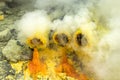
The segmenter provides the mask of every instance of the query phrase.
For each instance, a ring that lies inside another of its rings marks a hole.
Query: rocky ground
[[[25,13],[27,9],[23,9],[23,7],[20,7],[16,2],[15,4],[13,0],[0,0],[0,80],[18,80],[22,79],[23,80],[21,76],[23,76],[23,74],[20,70],[20,72],[16,74],[16,72],[12,67],[10,64],[11,62],[15,62],[14,63],[18,61],[29,60],[31,57],[31,51],[27,45],[23,44],[17,40],[17,32],[15,28],[15,22],[20,19],[21,16]]]

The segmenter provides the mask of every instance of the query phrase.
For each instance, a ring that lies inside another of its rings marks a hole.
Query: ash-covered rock
[[[15,80],[24,80],[24,75],[21,71],[20,73],[16,74]]]
[[[15,79],[14,75],[9,75],[5,77],[6,78],[2,80],[15,80]]]
[[[2,53],[2,50],[0,48],[0,61],[4,60],[5,58]]]
[[[3,55],[5,56],[7,60],[14,62],[16,62],[22,60],[27,60],[31,58],[32,52],[31,51],[26,45],[20,44],[20,42],[16,40],[10,40],[7,45],[6,45],[2,51]]]
[[[12,38],[10,39],[13,39],[17,40],[17,33],[18,33],[16,29],[15,30],[14,28],[10,30],[11,34],[12,34]]]
[[[7,29],[5,30],[0,32],[0,42],[5,42],[9,40],[12,36],[12,35],[9,29]]]
[[[0,15],[3,15],[3,11],[0,11]]]
[[[15,4],[14,0],[0,0],[0,9],[3,9],[7,7],[12,8],[16,6],[16,2]]]
[[[0,80],[7,80],[5,79],[6,77],[6,76],[10,75],[14,75],[15,73],[15,72],[12,68],[8,62],[9,61],[3,60],[4,61],[0,61]]]
[[[2,49],[3,54],[7,59],[11,61],[15,61],[16,63],[16,61],[21,59],[20,58],[21,49],[19,45],[18,47],[15,40],[10,40],[3,50]]]
[[[6,5],[5,1],[0,1],[0,10],[1,10],[6,7]]]

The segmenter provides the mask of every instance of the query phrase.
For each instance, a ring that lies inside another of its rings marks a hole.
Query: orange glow
[[[41,60],[40,62],[40,58],[37,48],[34,48],[33,57],[32,61],[30,61],[29,65],[28,63],[28,68],[30,72],[30,73],[34,80],[36,80],[38,74],[41,73],[43,75],[45,75],[47,71],[46,69],[47,69],[46,63],[45,65]]]
[[[80,80],[87,80],[87,78],[84,74],[80,74],[76,72],[74,68],[68,61],[66,54],[64,53],[62,57],[62,58],[61,62],[59,66],[57,66],[56,71],[58,73],[66,73],[66,75],[74,78]]]

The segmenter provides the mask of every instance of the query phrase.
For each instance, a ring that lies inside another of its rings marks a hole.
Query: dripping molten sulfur
[[[30,73],[34,79],[35,80],[36,80],[38,74],[41,73],[43,75],[45,75],[47,71],[46,70],[46,64],[44,64],[41,60],[40,62],[40,58],[37,48],[34,48],[33,57],[32,62],[31,60],[29,64],[28,65],[28,66]]]

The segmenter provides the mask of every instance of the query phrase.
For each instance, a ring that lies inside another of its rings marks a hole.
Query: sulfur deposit
[[[87,0],[1,0],[0,3],[0,80],[120,80],[120,63],[119,55],[120,51],[120,45],[119,43],[120,39],[119,35],[120,29],[120,18],[119,13],[120,15],[119,7],[120,1],[118,0]]]

